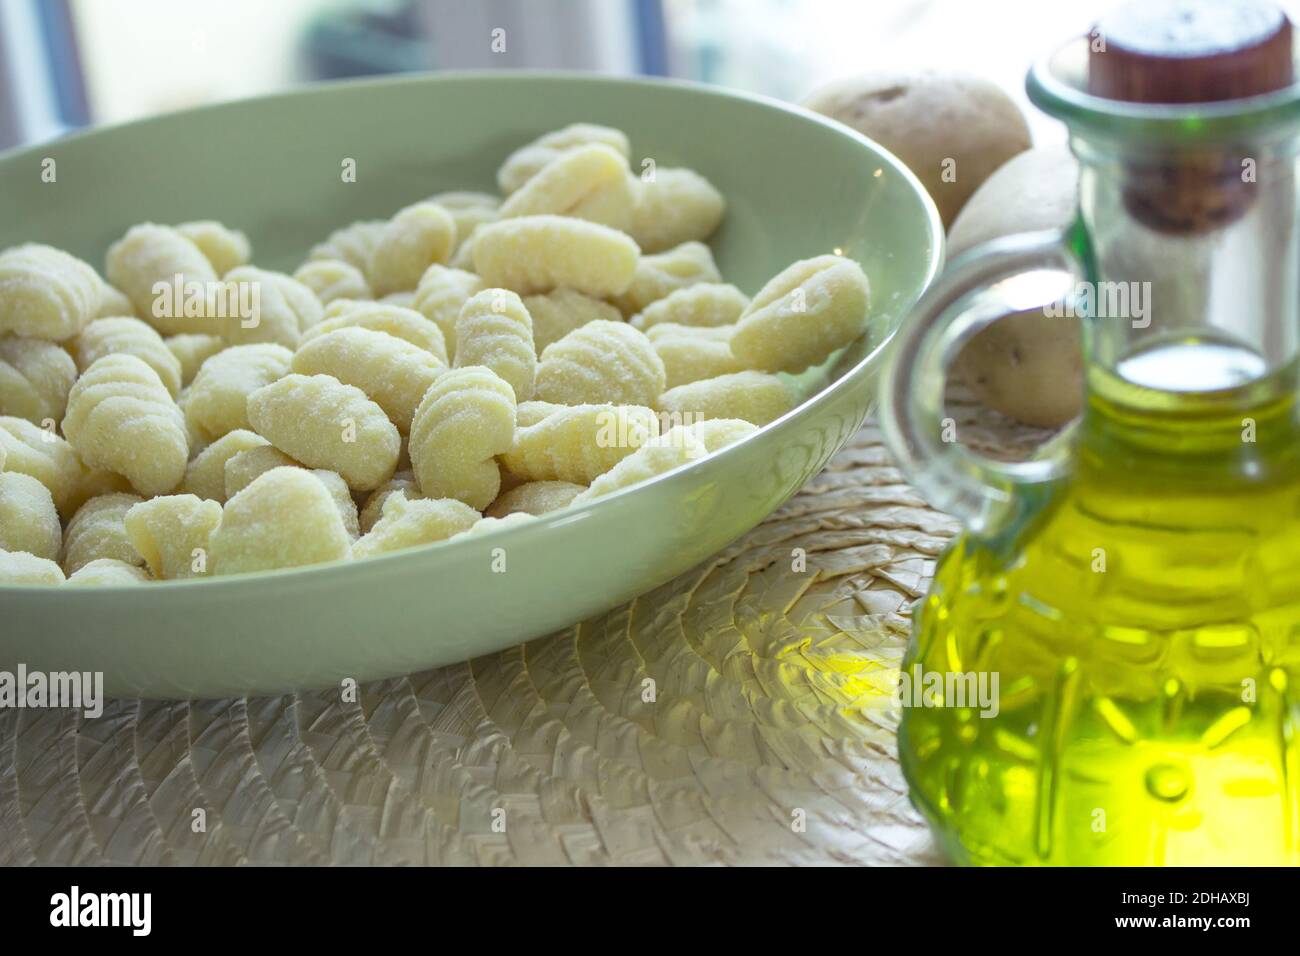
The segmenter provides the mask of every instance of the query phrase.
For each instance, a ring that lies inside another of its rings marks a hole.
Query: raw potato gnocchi
[[[246,403],[251,428],[299,463],[339,473],[353,490],[370,490],[379,486],[394,474],[401,445],[399,433],[380,406],[368,398],[360,388],[342,383],[332,376],[290,374],[250,394]]]
[[[633,278],[640,254],[637,244],[626,235],[611,228],[586,221],[551,215],[538,215],[502,221],[481,227],[475,235],[473,258],[475,270],[489,286],[507,288],[523,296],[567,287],[600,299],[626,291]]]
[[[101,468],[123,475],[139,493],[148,496],[164,494],[174,489],[184,477],[189,447],[184,417],[154,370],[134,355],[112,354],[96,360],[79,378],[71,391],[62,428],[71,446],[87,466]]]
[[[626,323],[598,320],[587,323],[546,348],[539,362],[534,393],[540,401],[571,405],[608,403],[652,406],[665,387],[666,374],[662,360],[647,337]]]
[[[508,156],[497,172],[501,195],[452,190],[417,199],[387,219],[351,222],[312,247],[292,275],[257,266],[247,235],[217,220],[134,225],[106,251],[105,274],[54,247],[32,244],[0,250],[0,583],[113,586],[271,570],[353,559],[492,533],[593,501],[721,450],[793,408],[802,396],[787,373],[815,365],[862,334],[868,323],[868,282],[856,263],[829,254],[793,264],[770,280],[753,299],[725,281],[707,244],[726,210],[722,195],[698,172],[634,163],[627,135],[609,127],[579,123],[541,136]]]
[[[12,337],[0,337],[0,415],[23,418],[38,425],[46,421],[57,421],[62,418],[69,393],[77,377],[78,369],[72,357],[59,345],[40,339]]]

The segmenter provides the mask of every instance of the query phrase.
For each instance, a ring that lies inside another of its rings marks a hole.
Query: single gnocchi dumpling
[[[579,505],[610,494],[703,458],[709,451],[695,432],[689,427],[677,425],[653,439],[622,460],[612,469],[594,480],[588,489],[574,498],[572,504]]]
[[[59,558],[62,541],[62,530],[58,514],[49,490],[35,478],[18,472],[0,472],[0,549],[8,551],[21,551],[55,561]]]
[[[172,491],[182,480],[188,459],[188,438],[183,415],[155,371],[134,355],[112,354],[96,360],[77,381],[69,395],[67,413],[62,424],[64,434],[83,462],[92,468],[102,468],[124,476],[138,492],[148,497]]]
[[[666,251],[651,255],[643,255],[638,262],[632,281],[624,292],[612,300],[628,317],[643,311],[652,303],[662,299],[676,291],[702,283],[720,283],[721,277],[709,247],[699,242],[688,242]]]
[[[729,341],[734,327],[698,327],[661,323],[651,327],[646,334],[664,364],[666,375],[666,386],[669,390],[690,382],[745,371],[744,367],[731,351]]]
[[[527,401],[532,395],[537,368],[537,356],[532,334],[532,318],[518,295],[506,289],[486,289],[467,300],[456,322],[455,368],[481,366],[490,369],[511,386],[517,401]]]
[[[53,341],[62,341],[77,335],[99,310],[104,284],[93,268],[70,254],[46,245],[26,244],[0,251],[0,333]]]
[[[799,372],[824,361],[836,350],[850,344],[868,329],[868,280],[856,261],[833,255],[826,255],[796,262],[769,281],[752,300],[738,323],[730,342],[733,352],[747,367],[767,371]]]
[[[692,170],[658,167],[652,180],[640,178],[637,199],[627,231],[645,253],[655,253],[687,242],[705,240],[715,232],[725,213],[725,200],[707,179]]]
[[[496,457],[510,449],[514,439],[516,401],[510,385],[486,367],[468,367],[448,371],[439,377],[425,394],[413,420],[409,445],[413,471],[422,494],[430,498],[454,498],[479,511],[496,499],[502,481]]]
[[[661,359],[645,334],[624,323],[598,320],[586,324],[546,348],[542,354],[538,368],[534,395],[538,400],[569,405],[594,404],[642,405],[652,406],[665,387],[666,373]]]
[[[750,422],[739,419],[712,419],[692,424],[691,429],[704,446],[707,452],[712,453],[737,442],[758,430],[758,426]]]
[[[502,455],[502,461],[510,474],[525,481],[561,481],[587,485],[659,433],[659,419],[649,407],[588,404],[576,406],[566,406],[531,425],[517,428],[512,447]]]
[[[385,482],[395,471],[401,444],[399,433],[382,409],[357,387],[345,384],[330,375],[289,375],[250,394],[246,408],[252,429],[299,462],[311,467],[338,472],[353,490],[372,490]]]
[[[69,345],[78,369],[83,372],[99,359],[107,355],[118,354],[133,355],[153,369],[174,399],[182,386],[182,365],[155,329],[139,319],[124,317],[94,319]]]
[[[124,586],[148,583],[151,579],[148,573],[141,567],[132,565],[116,559],[104,558],[91,561],[69,575],[66,581],[67,585],[86,586]]]
[[[106,271],[109,282],[131,299],[136,314],[165,335],[193,332],[212,333],[211,298],[217,286],[218,274],[200,248],[174,228],[151,223],[145,223],[133,227],[107,251]]]
[[[274,343],[290,348],[296,347],[304,330],[317,324],[322,319],[322,307],[311,289],[287,275],[249,266],[242,266],[231,271],[225,276],[226,301],[230,307],[223,310],[226,314],[218,320],[220,334],[232,345],[263,343]]]
[[[778,376],[750,370],[690,382],[665,391],[659,399],[658,406],[660,411],[684,423],[708,419],[742,419],[760,427],[782,416],[798,404],[798,397],[794,389]]]
[[[586,485],[563,481],[531,481],[517,486],[501,494],[485,513],[488,517],[503,518],[513,514],[524,514],[538,516],[567,507],[577,495],[586,490]]]
[[[178,491],[195,495],[200,498],[224,503],[228,496],[226,490],[226,463],[242,452],[271,445],[266,439],[249,430],[237,429],[227,433],[214,441],[193,457],[187,466],[185,476]]]
[[[307,261],[293,275],[294,279],[312,291],[323,306],[339,299],[365,300],[372,298],[372,291],[363,272],[350,264],[341,260],[322,259]]]
[[[193,382],[199,369],[206,360],[226,348],[226,342],[217,335],[197,333],[186,333],[165,338],[163,342],[180,364],[182,387],[187,386]]]
[[[455,325],[466,300],[487,288],[482,278],[472,272],[437,264],[429,267],[421,277],[415,293],[414,308],[427,318],[437,324],[444,338],[449,355],[455,355]]]
[[[370,530],[353,546],[353,557],[360,558],[390,552],[447,539],[472,527],[480,518],[479,512],[457,499],[407,499],[403,491],[397,490],[384,499],[382,514]]]
[[[522,187],[538,173],[557,158],[569,150],[591,144],[600,144],[611,148],[625,157],[630,156],[630,146],[627,136],[618,129],[587,123],[576,123],[542,136],[512,153],[498,170],[497,183],[503,195],[510,196]]]
[[[221,522],[222,506],[217,502],[203,499],[191,494],[159,496],[136,504],[125,514],[124,525],[132,545],[144,560],[154,578],[162,580],[205,576],[208,572],[208,550],[211,536]]]
[[[313,247],[309,253],[308,261],[333,260],[343,261],[367,276],[371,256],[387,224],[384,220],[357,221],[334,231],[322,242]]]
[[[38,480],[50,491],[60,515],[69,515],[76,509],[86,470],[69,442],[55,432],[52,423],[47,429],[24,419],[10,416],[0,416],[0,454],[4,454],[4,470],[24,473]]]
[[[634,327],[647,331],[657,325],[666,324],[695,327],[709,327],[732,326],[738,321],[751,300],[733,285],[713,282],[701,282],[676,289],[663,297],[651,302],[629,320]]]
[[[62,347],[46,340],[15,337],[0,337],[0,415],[22,418],[38,425],[44,422],[57,422],[64,414],[68,395],[77,376],[77,368],[74,361]]]
[[[0,550],[0,584],[24,586],[36,586],[59,585],[64,583],[65,577],[58,564],[48,559],[20,551],[16,552]]]
[[[635,202],[634,181],[630,175],[626,156],[605,144],[591,143],[562,152],[501,204],[499,219],[549,214],[585,219],[618,229],[624,228],[630,220]]]
[[[202,220],[182,223],[175,227],[177,232],[195,244],[208,260],[217,276],[223,276],[231,270],[249,263],[252,255],[251,245],[246,235],[214,220]]]
[[[400,210],[385,227],[372,251],[367,275],[375,295],[380,296],[416,289],[421,277],[431,264],[447,262],[457,241],[455,219],[437,203],[421,202]]]
[[[347,300],[337,300],[326,311],[326,316],[322,321],[305,332],[299,348],[316,338],[344,328],[359,328],[385,333],[410,343],[430,353],[444,366],[448,360],[447,344],[439,327],[419,312],[412,309],[384,303],[360,303]]]
[[[254,391],[278,380],[288,373],[294,354],[282,345],[264,343],[229,347],[204,362],[182,401],[186,418],[211,441],[235,429],[251,430],[247,412],[247,399]]]
[[[489,287],[507,288],[524,296],[561,288],[570,288],[596,298],[603,298],[623,293],[632,281],[640,255],[637,244],[621,232],[592,222],[553,215],[537,215],[501,221],[480,227],[475,236],[473,254],[475,270]]]
[[[68,524],[63,536],[62,557],[63,568],[69,576],[94,561],[103,559],[119,561],[131,565],[143,565],[143,559],[134,548],[126,532],[124,521],[126,513],[143,499],[137,495],[126,493],[112,493],[90,498],[77,509]]]
[[[605,301],[585,295],[572,289],[562,288],[551,292],[524,297],[523,302],[533,320],[533,334],[535,347],[538,354],[548,346],[581,326],[596,320],[621,321],[623,316],[616,307]]]
[[[310,472],[296,467],[274,468],[260,476],[225,504],[220,525],[210,539],[211,572],[218,575],[270,570],[315,564],[350,557],[351,542],[333,499],[323,483]]]
[[[415,410],[424,394],[445,366],[430,352],[389,334],[360,327],[345,327],[313,338],[300,347],[293,359],[292,371],[304,375],[325,374],[359,388],[384,411],[402,434],[408,433]]]

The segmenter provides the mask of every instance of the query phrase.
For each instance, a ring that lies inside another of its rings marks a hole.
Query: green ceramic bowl
[[[727,218],[712,243],[723,276],[751,294],[791,261],[837,250],[860,261],[871,281],[879,328],[891,333],[938,270],[943,236],[935,208],[916,179],[889,153],[847,128],[777,102],[679,83],[566,75],[512,73],[433,76],[327,85],[99,130],[0,157],[0,248],[29,240],[60,246],[102,267],[105,248],[135,222],[218,218],[251,236],[257,265],[292,271],[315,241],[351,220],[382,217],[433,192],[454,189],[493,189],[495,168],[516,147],[543,132],[580,120],[618,126],[632,139],[634,168],[647,156],[661,166],[690,166],[708,177],[728,199]],[[862,423],[872,404],[885,333],[850,350],[825,377],[834,380],[801,407],[723,452],[601,501],[468,541],[432,545],[380,558],[262,574],[126,588],[0,588],[0,669],[102,671],[110,695],[193,697],[269,693],[391,676],[470,658],[563,628],[665,582],[740,537],[799,489]],[[345,157],[356,160],[357,182],[344,184],[339,173]],[[42,182],[42,161],[56,160],[57,183]]]

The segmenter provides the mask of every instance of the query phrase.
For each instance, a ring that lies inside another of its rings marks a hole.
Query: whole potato
[[[951,224],[967,200],[986,179],[1007,160],[1031,146],[1030,132],[1023,115],[1014,102],[993,83],[970,75],[929,71],[879,71],[826,86],[807,97],[803,105],[852,127],[890,150],[916,174],[936,203],[945,227]]]
[[[1046,316],[1040,308],[1010,315],[976,336],[963,351],[956,364],[955,374],[966,382],[984,404],[1027,424],[1055,428],[1079,414],[1083,392],[1080,330],[1077,318]],[[1078,166],[1064,145],[1030,150],[1013,158],[996,171],[971,198],[948,232],[949,259],[975,246],[1003,236],[1068,226],[1077,205]]]

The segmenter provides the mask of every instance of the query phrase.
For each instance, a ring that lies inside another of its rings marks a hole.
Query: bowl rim
[[[923,281],[916,293],[917,299],[932,283],[943,265],[946,234],[935,202],[915,174],[892,151],[848,125],[799,105],[764,94],[669,77],[611,75],[579,71],[522,69],[428,71],[393,76],[353,78],[306,83],[258,95],[216,102],[89,128],[0,152],[0,165],[55,145],[69,144],[145,125],[164,123],[180,117],[239,109],[249,105],[328,94],[343,89],[396,87],[438,83],[577,83],[619,87],[668,89],[726,100],[744,101],[817,124],[868,149],[906,183],[919,200],[931,242]],[[208,577],[149,581],[146,591],[168,595],[198,587],[217,598],[219,588],[226,591],[255,581],[281,583],[286,579],[364,565],[376,574],[391,563],[408,560],[452,545],[467,546],[473,541],[491,541],[505,531],[521,536],[536,535],[600,509],[632,492],[638,492],[676,480],[688,469],[705,467],[766,432],[778,430],[815,405],[823,403],[846,389],[857,387],[868,368],[879,363],[916,300],[900,309],[894,323],[866,355],[835,379],[784,414],[733,443],[701,459],[688,462],[575,508],[569,507],[506,527],[497,527],[469,538],[447,539],[368,557],[359,562],[343,559],[309,565]],[[65,600],[69,594],[141,593],[138,589],[121,585],[79,584],[69,588],[44,584],[0,583],[0,595],[59,595]]]

